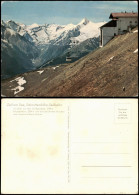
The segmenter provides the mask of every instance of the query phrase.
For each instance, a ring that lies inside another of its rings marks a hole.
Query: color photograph
[[[1,97],[138,97],[138,1],[2,1],[1,4]]]

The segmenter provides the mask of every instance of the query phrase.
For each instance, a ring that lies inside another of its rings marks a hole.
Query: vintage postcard
[[[2,194],[66,194],[130,194],[138,194],[138,99],[34,99],[24,99],[20,98],[8,99],[6,98],[2,100],[2,136],[1,186]]]
[[[2,89],[1,96],[4,97],[138,97],[138,6],[137,1],[2,1],[1,6],[1,73],[1,83]]]

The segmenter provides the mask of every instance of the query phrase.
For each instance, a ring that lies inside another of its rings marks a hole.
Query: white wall
[[[138,18],[119,18],[117,22],[117,27],[120,35],[122,32],[122,31],[127,30],[128,30],[129,25],[130,26],[134,26],[138,25]],[[131,20],[132,23],[130,23]],[[134,22],[137,21],[137,23]]]
[[[118,32],[118,28],[116,27],[103,27],[102,29],[103,33],[103,37],[102,46],[103,46],[114,37],[114,32],[117,36]]]

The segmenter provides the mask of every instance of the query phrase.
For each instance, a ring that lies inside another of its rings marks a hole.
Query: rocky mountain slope
[[[79,24],[75,25],[71,24],[65,25],[50,24],[40,25],[36,24],[28,25],[17,23],[11,20],[6,22],[1,21],[1,33],[2,43],[1,47],[2,51],[2,79],[10,77],[20,73],[26,72],[31,70],[36,69],[42,65],[46,64],[54,65],[52,62],[51,64],[48,62],[52,61],[58,57],[60,57],[60,63],[65,62],[65,56],[69,49],[72,53],[72,48],[78,45],[78,46],[83,42],[87,44],[85,41],[89,39],[94,39],[95,44],[91,42],[92,43],[91,48],[92,50],[98,48],[98,39],[96,39],[99,35],[99,28],[103,23],[94,23],[84,18]],[[78,51],[77,60],[84,55],[82,51],[78,47]],[[90,52],[86,47],[86,54]]]
[[[84,41],[79,44],[75,45],[71,48],[70,48],[67,50],[66,48],[65,51],[63,51],[62,55],[58,55],[60,56],[54,58],[50,60],[49,60],[42,65],[41,64],[41,68],[44,67],[51,65],[52,65],[67,63],[66,61],[66,57],[67,57],[69,53],[71,60],[71,62],[74,62],[84,56],[93,51],[97,48],[99,47],[99,37],[93,37],[95,38],[90,38]],[[52,50],[54,49],[48,51],[54,52],[56,51]]]
[[[10,28],[8,28],[3,25],[1,25],[1,60],[2,58],[1,65],[1,72],[2,78],[5,78],[16,75],[16,74],[23,73],[27,71],[32,70],[35,68],[31,60],[37,57],[38,57],[39,52],[36,46],[32,43],[27,40],[22,36],[18,33]]]
[[[74,97],[90,97],[109,96],[113,97],[130,96],[138,96],[138,29],[133,29],[132,33],[126,33],[126,34],[117,36],[110,41],[105,47],[96,49],[95,51],[90,53],[84,57],[73,63],[69,64],[58,64],[54,67],[48,66],[50,67],[43,68],[38,71],[29,72],[18,76],[11,79],[8,79],[2,82],[2,95],[9,97]]]

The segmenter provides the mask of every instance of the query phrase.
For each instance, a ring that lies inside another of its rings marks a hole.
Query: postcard
[[[2,1],[1,8],[1,88],[1,97],[79,97],[138,97],[138,6],[137,1]]]
[[[1,137],[2,141],[1,169],[2,173],[1,178],[1,190],[3,194],[63,194],[67,194],[71,193],[76,194],[134,194],[138,193],[138,99],[47,99],[29,99],[17,98],[11,99],[6,98],[2,100],[2,133]]]

